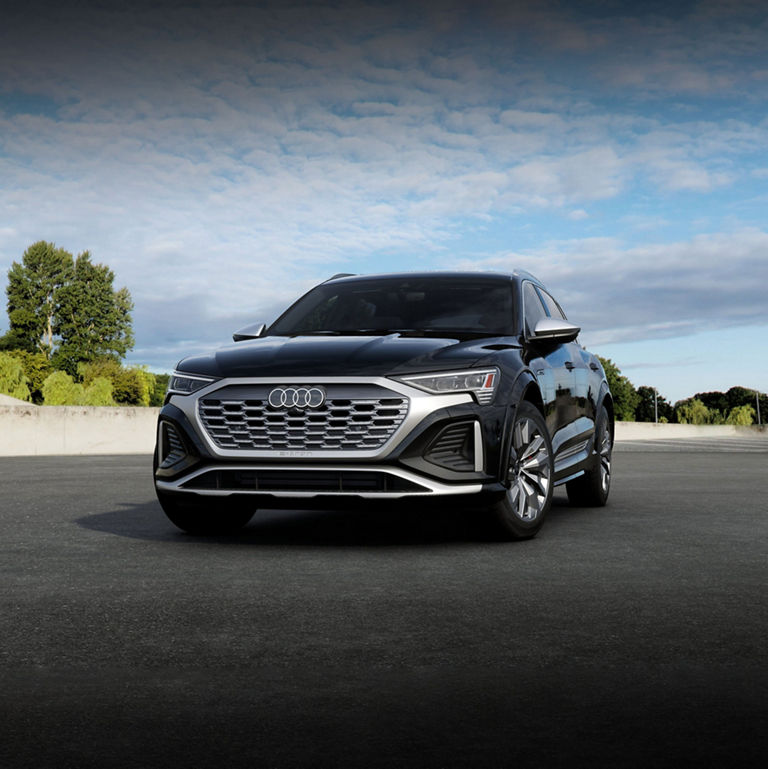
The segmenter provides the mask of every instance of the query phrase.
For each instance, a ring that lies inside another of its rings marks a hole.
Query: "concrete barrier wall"
[[[141,454],[152,453],[154,446],[158,408],[49,406],[39,407],[33,405],[13,406],[0,406],[0,456],[127,454]]]
[[[634,440],[704,438],[753,437],[763,436],[768,438],[768,434],[765,430],[765,426],[761,429],[756,426],[706,425],[700,425],[649,423],[617,422],[615,428],[615,441]]]
[[[154,448],[156,425],[159,409],[131,407],[39,407],[28,404],[0,405],[0,456],[65,455],[126,454],[150,454]],[[616,441],[658,439],[734,437],[747,435],[768,437],[768,432],[746,427],[712,426],[617,422],[616,427]]]

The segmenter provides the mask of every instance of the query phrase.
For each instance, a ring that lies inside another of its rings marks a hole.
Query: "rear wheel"
[[[241,530],[251,519],[256,511],[252,508],[234,507],[219,504],[214,498],[209,501],[196,499],[186,500],[181,500],[176,497],[158,491],[157,496],[163,510],[171,522],[180,529],[190,534],[204,536],[228,534],[233,534]]]
[[[519,540],[535,537],[542,525],[551,505],[552,491],[553,462],[551,443],[544,418],[536,407],[525,401],[518,406],[512,431],[506,478],[508,489],[503,499],[496,503],[492,509],[498,532],[507,539]]]
[[[575,506],[587,507],[604,506],[607,501],[610,489],[613,439],[608,412],[604,404],[600,410],[596,425],[594,450],[595,449],[594,465],[581,476],[567,483],[566,488],[570,503]]]

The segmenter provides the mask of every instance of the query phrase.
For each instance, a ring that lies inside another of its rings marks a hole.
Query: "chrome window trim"
[[[482,491],[482,484],[478,483],[449,485],[404,469],[385,465],[366,465],[362,468],[358,465],[335,464],[329,465],[275,465],[234,464],[219,467],[209,465],[198,469],[174,481],[156,480],[157,490],[187,493],[197,496],[226,496],[247,494],[285,498],[307,498],[328,496],[360,497],[374,499],[394,499],[408,497],[424,497],[474,494]],[[231,471],[299,471],[303,472],[350,471],[381,472],[426,487],[427,491],[371,492],[357,491],[280,491],[216,489],[186,489],[181,486],[200,475],[217,469]]]
[[[169,402],[181,410],[214,456],[227,459],[261,458],[324,459],[376,459],[386,456],[393,447],[431,413],[445,408],[475,402],[469,393],[437,395],[409,386],[400,381],[383,377],[330,377],[316,376],[312,377],[251,377],[219,379],[207,386],[188,395],[174,394]],[[408,411],[402,423],[382,447],[370,450],[312,450],[254,450],[222,449],[216,446],[204,428],[199,417],[198,402],[200,398],[207,397],[217,390],[228,386],[267,385],[347,384],[374,385],[386,388],[409,399]]]

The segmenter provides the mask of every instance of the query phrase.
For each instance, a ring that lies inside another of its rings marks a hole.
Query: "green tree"
[[[756,420],[756,410],[750,405],[735,406],[729,413],[725,421],[725,424],[747,426],[753,424]]]
[[[122,358],[133,345],[130,311],[133,307],[128,290],[124,288],[113,290],[114,273],[105,265],[93,264],[88,251],[77,256],[71,280],[58,290],[58,309],[54,329],[61,339],[55,358],[56,365],[73,375],[77,372],[77,363],[93,361],[101,357]]]
[[[115,404],[112,395],[113,387],[111,381],[105,377],[97,377],[85,388],[80,403],[86,406],[114,406]]]
[[[162,406],[164,401],[170,378],[170,374],[157,374],[155,377],[155,384],[149,405],[155,407]]]
[[[113,399],[119,405],[127,405],[146,406],[150,405],[155,387],[155,376],[144,367],[139,366],[128,368],[123,367],[113,358],[100,358],[88,363],[82,362],[77,365],[77,373],[84,386],[88,386],[98,377],[103,377],[109,380],[113,387]]]
[[[2,346],[6,349],[19,349],[31,352],[41,351],[50,357],[54,346],[55,322],[57,311],[59,291],[71,277],[73,266],[72,254],[45,241],[37,241],[24,252],[21,263],[13,262],[8,274],[8,284],[6,290],[8,315],[11,329],[3,337]]]
[[[717,410],[724,418],[732,412],[735,408],[743,406],[757,407],[756,398],[759,398],[760,405],[761,423],[767,421],[764,415],[768,414],[768,396],[763,393],[757,393],[753,390],[738,386],[732,387],[725,393],[718,391],[699,393],[693,396],[701,401],[711,410]]]
[[[647,386],[641,386],[637,388],[638,402],[635,412],[635,421],[640,422],[654,422],[656,417],[657,410],[659,422],[667,422],[674,418],[674,410],[671,404],[662,396],[657,394],[655,388]],[[656,396],[656,404],[654,401],[655,394]]]
[[[628,378],[622,375],[618,367],[611,360],[600,357],[613,398],[615,419],[622,421],[633,421],[635,417],[635,411],[640,399],[636,390]]]
[[[18,349],[7,351],[7,354],[18,360],[28,381],[28,385],[32,401],[37,404],[43,403],[42,388],[42,384],[47,377],[53,370],[51,363],[45,353],[41,352],[30,352]]]
[[[686,400],[678,402],[675,406],[675,411],[678,422],[682,424],[704,425],[716,423],[722,420],[718,411],[707,408],[702,401],[697,398],[691,398]]]
[[[30,400],[30,393],[28,385],[28,379],[25,375],[21,363],[14,357],[4,352],[0,352],[0,393],[5,394],[18,399],[28,401]]]
[[[58,370],[48,376],[44,382],[42,388],[44,405],[50,405],[54,406],[63,405],[79,405],[83,399],[84,393],[84,389],[81,383],[75,383],[71,376],[64,371]]]

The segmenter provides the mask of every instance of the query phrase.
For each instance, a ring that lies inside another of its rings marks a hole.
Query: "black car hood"
[[[209,355],[186,358],[176,367],[181,371],[216,377],[265,377],[376,376],[467,367],[490,354],[487,345],[501,340],[497,338],[463,341],[447,338],[401,336],[397,333],[384,336],[329,336],[267,337],[226,346]]]

